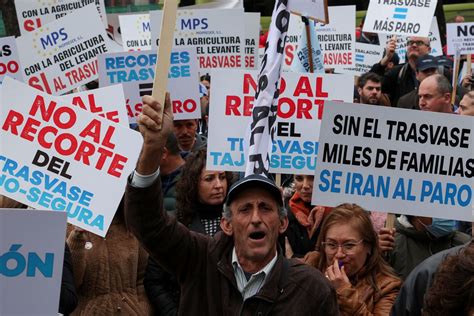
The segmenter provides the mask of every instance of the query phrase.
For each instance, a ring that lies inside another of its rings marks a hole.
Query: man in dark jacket
[[[415,89],[418,85],[416,78],[415,68],[418,57],[431,53],[430,41],[429,38],[421,37],[410,37],[407,41],[407,63],[398,65],[386,73],[385,70],[395,51],[396,47],[396,38],[392,38],[387,44],[385,51],[385,54],[381,61],[372,67],[371,72],[374,72],[383,77],[382,92],[389,95],[392,106],[396,106],[400,97]]]
[[[338,315],[337,301],[334,290],[320,272],[295,260],[287,260],[277,248],[277,237],[284,232],[288,224],[280,190],[272,181],[260,176],[246,177],[235,183],[229,190],[221,223],[222,232],[217,233],[213,238],[192,232],[162,210],[163,204],[159,178],[159,161],[155,158],[161,155],[167,136],[172,130],[172,114],[168,98],[162,119],[157,112],[161,106],[153,98],[146,96],[142,113],[137,121],[144,139],[144,145],[135,171],[127,187],[125,213],[128,226],[152,256],[167,270],[176,276],[181,286],[180,315]]]

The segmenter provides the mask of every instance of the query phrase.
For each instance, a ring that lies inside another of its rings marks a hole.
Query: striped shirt
[[[266,278],[273,268],[276,262],[277,258],[276,252],[274,257],[264,268],[257,272],[251,275],[247,278],[246,274],[242,268],[238,260],[235,248],[234,246],[232,254],[232,264],[239,292],[240,292],[244,301],[248,298],[254,296],[261,288],[264,285]]]

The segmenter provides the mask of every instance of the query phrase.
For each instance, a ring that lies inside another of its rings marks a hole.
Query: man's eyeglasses
[[[408,40],[407,43],[408,46],[410,46],[414,44],[417,46],[421,46],[424,45],[428,46],[429,45],[424,42],[425,41],[420,40],[414,41],[416,40]]]
[[[326,242],[322,242],[323,247],[324,247],[326,252],[329,253],[336,253],[338,250],[340,246],[341,248],[343,253],[348,254],[353,253],[356,248],[356,246],[364,241],[365,240],[358,240],[360,241],[352,242],[346,242],[342,244],[340,244],[336,242],[330,241]]]

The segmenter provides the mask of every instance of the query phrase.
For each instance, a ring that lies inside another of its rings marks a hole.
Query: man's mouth
[[[257,231],[250,233],[249,238],[253,240],[262,240],[266,236],[265,232],[261,231]]]

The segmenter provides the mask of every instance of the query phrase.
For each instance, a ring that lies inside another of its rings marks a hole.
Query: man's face
[[[381,84],[380,82],[378,83],[368,80],[366,84],[362,88],[358,88],[358,90],[360,97],[361,103],[367,104],[371,104],[375,105],[380,104],[381,92]]]
[[[451,94],[449,93],[441,94],[437,88],[437,84],[433,77],[433,76],[427,78],[420,84],[418,93],[419,99],[419,105],[421,110],[427,111],[438,112],[449,113],[451,108]]]
[[[276,253],[278,235],[284,233],[288,225],[288,221],[287,217],[280,219],[278,211],[278,205],[273,196],[266,190],[256,187],[241,192],[230,205],[232,216],[230,220],[224,218],[221,222],[221,226],[226,234],[233,235],[236,252],[240,263],[247,262],[253,263],[253,265],[266,264],[271,260]]]
[[[462,115],[474,116],[474,97],[471,97],[467,94],[465,94],[459,105],[459,114]]]
[[[407,40],[407,54],[409,59],[415,59],[419,57],[420,56],[428,54],[432,51],[429,45],[429,39],[424,37],[409,37]]]
[[[174,133],[178,141],[180,149],[186,151],[190,151],[194,145],[195,139],[195,134],[197,130],[198,125],[196,120],[192,119],[188,120],[182,120],[174,121]]]

